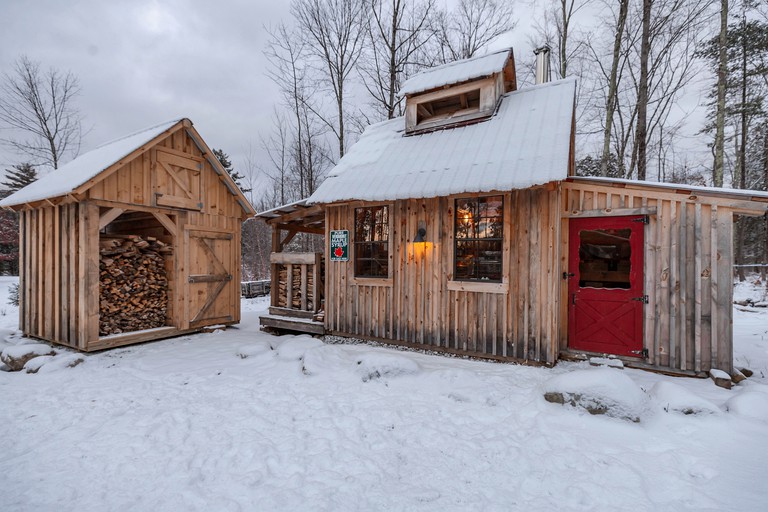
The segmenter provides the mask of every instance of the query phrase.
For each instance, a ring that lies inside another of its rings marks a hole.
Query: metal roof
[[[444,196],[455,194],[520,189],[566,179],[569,167],[576,81],[567,79],[535,86],[503,95],[497,113],[485,121],[418,135],[406,136],[404,118],[398,118],[368,127],[359,140],[340,161],[316,192],[309,198],[308,203],[329,203],[347,200],[390,200]]]
[[[491,75],[503,71],[510,54],[510,48],[501,51],[478,57],[454,62],[428,69],[417,74],[403,83],[399,91],[399,96],[410,95],[438,87],[459,83],[473,79]]]

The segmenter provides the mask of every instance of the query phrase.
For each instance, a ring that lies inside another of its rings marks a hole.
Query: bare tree
[[[610,145],[613,122],[613,116],[616,108],[618,72],[619,70],[619,61],[621,54],[621,42],[623,38],[628,10],[629,0],[620,0],[619,5],[619,12],[616,24],[612,56],[612,60],[609,75],[604,128],[603,145],[600,166],[600,174],[603,176],[608,176],[608,164],[610,156]]]
[[[368,47],[359,67],[366,88],[373,99],[375,107],[389,119],[402,115],[402,98],[396,96],[402,81],[407,78],[409,70],[415,68],[414,56],[427,44],[433,34],[429,29],[430,17],[433,13],[435,0],[423,0],[412,2],[405,0],[370,0],[369,6],[371,13],[367,28]]]
[[[291,11],[307,41],[309,50],[323,71],[323,82],[329,85],[335,101],[336,113],[332,116],[321,115],[322,119],[333,132],[338,140],[339,159],[344,156],[346,149],[346,134],[345,121],[348,115],[345,108],[348,80],[355,67],[363,46],[365,33],[364,17],[366,12],[364,0],[294,0],[291,6]]]
[[[512,2],[501,0],[460,0],[454,11],[438,11],[435,16],[436,48],[432,48],[431,64],[440,64],[473,57],[495,39],[504,33],[513,29],[517,23],[512,20],[513,13]]]
[[[651,49],[650,33],[651,9],[652,0],[643,0],[642,19],[642,33],[640,41],[640,74],[637,97],[637,123],[635,135],[637,152],[637,176],[639,180],[646,180],[646,168],[647,160],[646,156],[647,142],[647,111],[649,98],[648,85],[648,66],[649,56]]]
[[[592,4],[594,0],[550,0],[549,4],[544,8],[541,18],[535,25],[535,39],[529,39],[531,46],[536,47],[545,44],[553,49],[554,68],[558,78],[565,78],[568,74],[569,65],[574,59],[579,59],[586,48],[586,39],[574,33],[574,18],[578,13]]]
[[[616,73],[616,97],[611,126],[604,125],[608,95],[606,91],[604,103],[594,105],[601,114],[595,118],[600,120],[604,144],[606,129],[611,128],[610,140],[624,177],[634,177],[639,164],[647,168],[648,162],[647,148],[659,137],[673,134],[687,113],[671,118],[670,114],[684,88],[692,81],[701,67],[695,56],[695,50],[705,33],[704,29],[709,19],[709,10],[712,0],[652,0],[648,17],[643,15],[644,8],[633,9],[637,5],[630,2]],[[602,89],[608,91],[611,80],[610,75],[615,66],[602,63],[613,60],[614,52],[601,52],[594,43],[591,47],[596,65],[591,67],[598,73],[596,90]],[[647,19],[647,42],[643,45],[643,28]],[[638,179],[645,179],[647,172],[641,167],[637,175]],[[615,48],[615,31],[611,36],[610,47]],[[644,65],[640,65],[643,52],[647,55]]]
[[[36,166],[47,165],[57,169],[65,155],[76,155],[79,151],[82,136],[81,115],[73,103],[79,91],[78,79],[70,72],[63,73],[54,68],[44,72],[40,70],[40,64],[22,55],[16,62],[13,73],[4,73],[0,101],[0,119],[9,129],[23,133],[19,137],[9,136],[0,140],[28,158]]]

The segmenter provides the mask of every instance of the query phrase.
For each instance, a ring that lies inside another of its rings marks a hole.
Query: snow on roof
[[[11,195],[0,202],[0,207],[17,205],[65,195],[73,191],[124,157],[178,123],[182,119],[176,119],[139,131],[104,144],[80,156]]]
[[[509,57],[510,49],[505,50],[474,58],[453,62],[426,70],[417,74],[403,83],[398,94],[403,96],[421,92],[445,85],[455,84],[476,78],[487,76],[502,71]]]
[[[768,191],[760,191],[745,189],[739,189],[712,187],[663,182],[658,182],[591,176],[573,176],[568,179],[574,181],[617,183],[629,185],[637,185],[648,186],[665,189],[680,190],[717,195],[724,195],[743,196],[751,198],[763,198],[768,199]]]
[[[359,140],[341,160],[323,183],[309,199],[308,203],[328,203],[346,200],[393,200],[411,198],[424,198],[471,192],[486,192],[526,188],[567,178],[575,88],[575,79],[565,79],[509,93],[503,96],[497,113],[484,122],[417,135],[404,136],[404,118],[399,118],[369,126]]]

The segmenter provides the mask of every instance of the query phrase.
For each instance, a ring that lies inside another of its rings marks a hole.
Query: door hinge
[[[649,304],[649,297],[648,295],[644,295],[640,297],[636,297],[629,299],[633,301],[638,301],[643,303],[644,304]]]
[[[650,223],[650,219],[649,215],[643,215],[640,217],[632,220],[632,222],[640,222],[647,225],[648,224]]]
[[[647,348],[642,348],[644,349],[630,351],[630,353],[635,354],[647,359],[649,357],[649,353]]]

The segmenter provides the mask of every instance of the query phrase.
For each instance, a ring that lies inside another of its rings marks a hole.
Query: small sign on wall
[[[330,261],[349,261],[349,230],[331,230],[330,235]]]

